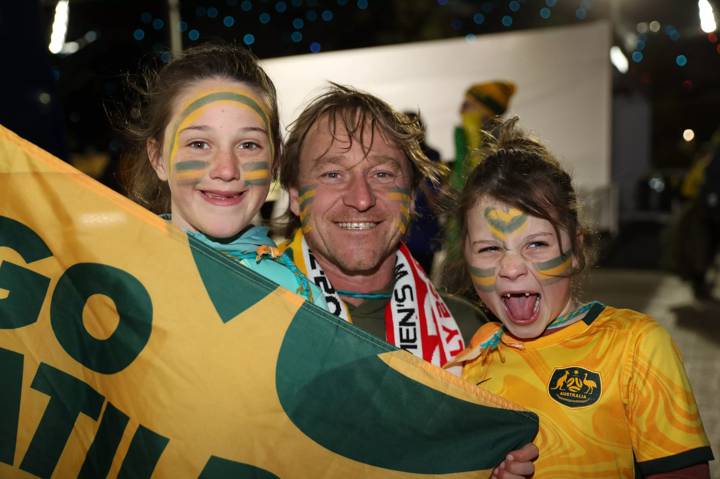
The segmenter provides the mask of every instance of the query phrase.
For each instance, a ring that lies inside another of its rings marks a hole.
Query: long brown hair
[[[171,118],[174,102],[187,88],[200,81],[208,79],[225,79],[245,83],[260,94],[269,108],[275,155],[271,160],[275,171],[282,146],[275,86],[259,64],[255,56],[243,47],[224,44],[205,44],[185,50],[178,58],[159,68],[149,68],[142,73],[139,81],[129,80],[130,88],[136,92],[135,102],[125,114],[121,126],[128,144],[119,172],[120,182],[130,198],[156,213],[169,212],[170,193],[167,183],[159,179],[153,169],[147,154],[147,141],[153,139],[162,147],[163,133]]]

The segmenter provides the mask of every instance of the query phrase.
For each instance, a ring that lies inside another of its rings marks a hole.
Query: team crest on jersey
[[[594,403],[599,399],[602,389],[600,374],[580,367],[573,366],[559,369],[555,369],[548,385],[548,391],[551,397],[558,402],[566,406],[573,407],[581,407],[590,405]]]

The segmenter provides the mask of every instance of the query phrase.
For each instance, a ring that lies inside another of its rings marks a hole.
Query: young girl
[[[133,163],[123,179],[130,197],[156,213],[166,213],[170,222],[203,243],[234,258],[247,267],[324,308],[326,304],[320,290],[306,279],[289,260],[279,255],[265,227],[252,226],[251,222],[267,197],[272,176],[281,146],[275,87],[249,51],[232,46],[212,45],[192,48],[146,79],[147,87],[142,93],[143,99],[135,108],[127,129],[134,145],[129,157]]]
[[[458,217],[462,223],[466,269],[480,299],[502,324],[490,323],[479,330],[467,350],[456,359],[465,364],[463,377],[534,411],[540,416],[540,433],[535,441],[540,450],[534,478],[602,478],[641,477],[708,478],[711,452],[679,354],[669,334],[651,318],[639,312],[607,306],[595,301],[582,303],[572,294],[573,278],[588,265],[588,236],[578,220],[576,196],[569,176],[544,146],[515,129],[517,118],[499,125],[497,137],[488,136],[484,159],[471,174],[462,193]]]

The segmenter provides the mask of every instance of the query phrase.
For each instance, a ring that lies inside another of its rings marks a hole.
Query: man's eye
[[[392,178],[395,176],[393,172],[387,171],[379,171],[375,173],[375,176],[379,178]]]
[[[325,172],[321,174],[322,179],[323,178],[332,179],[336,179],[340,177],[340,173],[335,171],[328,171],[330,172]]]

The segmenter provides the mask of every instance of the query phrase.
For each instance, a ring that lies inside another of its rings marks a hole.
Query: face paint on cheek
[[[251,186],[266,186],[270,184],[270,166],[268,161],[258,161],[256,162],[252,162],[242,165],[244,184]]]
[[[310,207],[313,201],[316,192],[317,184],[312,184],[300,188],[298,192],[298,200],[300,211],[300,220],[303,233],[308,233],[313,229],[309,222],[310,218]]]
[[[540,279],[543,283],[550,284],[556,281],[566,278],[572,267],[572,251],[570,250],[548,261],[533,263],[533,265],[540,275]]]
[[[491,232],[494,237],[503,241],[512,233],[520,232],[527,227],[527,215],[520,210],[515,208],[485,208],[484,215],[490,227]]]
[[[388,200],[398,203],[400,212],[399,217],[397,220],[397,226],[402,235],[406,233],[410,220],[410,190],[407,188],[394,188],[387,193]]]
[[[491,292],[495,291],[496,283],[496,268],[479,268],[468,266],[472,281],[476,288],[484,292]]]
[[[182,185],[187,185],[197,183],[203,176],[209,167],[209,162],[202,160],[190,160],[176,163],[174,169],[175,180]]]

